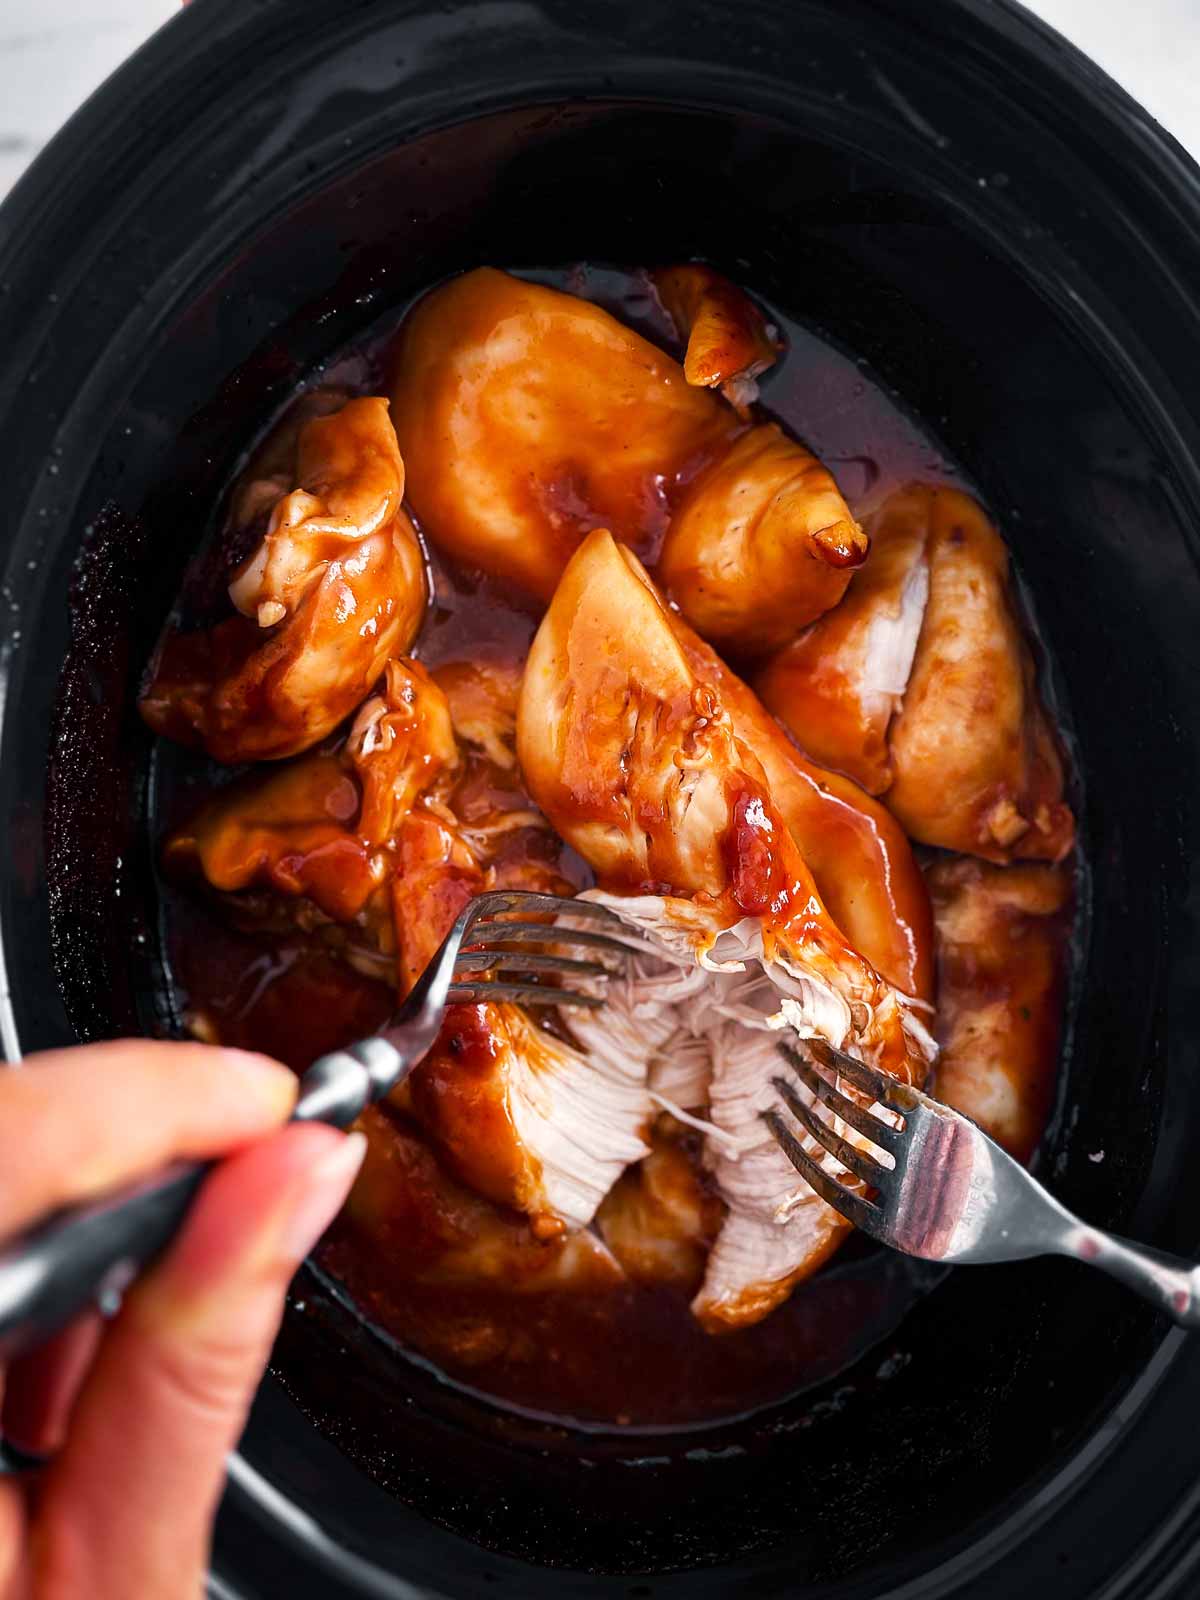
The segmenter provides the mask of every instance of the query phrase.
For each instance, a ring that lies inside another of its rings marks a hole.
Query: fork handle
[[[43,1342],[91,1303],[98,1302],[102,1309],[114,1309],[126,1287],[175,1235],[212,1163],[179,1163],[146,1180],[89,1203],[64,1208],[18,1238],[0,1256],[0,1361],[6,1361]]]
[[[1185,1328],[1200,1329],[1200,1267],[1184,1259],[1104,1232],[1073,1219],[1056,1248],[1057,1253],[1098,1268],[1124,1284]]]
[[[406,1077],[420,1057],[411,1057],[384,1035],[376,1035],[318,1058],[301,1077],[299,1095],[292,1114],[293,1121],[321,1121],[340,1127],[348,1126],[369,1105],[381,1098]]]
[[[177,1233],[212,1162],[177,1163],[155,1175],[91,1202],[65,1207],[9,1243],[0,1254],[0,1361],[6,1361],[42,1342],[94,1302],[114,1310],[127,1286],[167,1245]],[[398,1082],[416,1062],[386,1039],[378,1036],[318,1058],[302,1077],[292,1121],[323,1121],[342,1128]]]

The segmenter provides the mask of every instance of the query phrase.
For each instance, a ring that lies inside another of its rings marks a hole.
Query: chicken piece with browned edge
[[[807,868],[771,799],[762,766],[740,741],[717,689],[693,672],[663,601],[635,556],[601,530],[586,539],[566,571],[529,653],[518,716],[517,749],[529,791],[560,833],[592,864],[602,887],[591,894],[656,943],[663,963],[701,978],[703,988],[680,999],[675,1026],[707,1040],[712,1061],[706,1157],[729,1208],[693,1309],[714,1331],[765,1317],[833,1247],[845,1224],[795,1174],[759,1117],[776,1093],[770,1079],[779,1066],[776,1041],[815,1033],[856,1050],[905,1079],[922,1078],[933,1043],[906,999],[895,992],[846,941],[822,903]]]
[[[811,454],[772,423],[748,428],[718,396],[688,382],[679,363],[593,303],[492,270],[480,268],[433,291],[410,313],[398,343],[393,370],[393,417],[409,471],[409,497],[427,535],[459,559],[548,600],[574,549],[588,532],[602,526],[652,562],[663,538],[662,575],[684,612],[707,637],[756,649],[783,642],[839,598],[868,547],[830,475]]]
[[[361,398],[305,423],[296,438],[291,490],[277,498],[257,547],[232,576],[228,592],[238,614],[204,632],[166,634],[139,705],[152,729],[185,744],[198,745],[222,762],[276,759],[308,750],[354,711],[374,684],[389,657],[407,649],[426,609],[426,584],[419,542],[402,505],[406,475],[383,398]]]

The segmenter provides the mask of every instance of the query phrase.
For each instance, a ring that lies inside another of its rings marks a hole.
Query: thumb
[[[339,1209],[362,1161],[366,1141],[317,1125],[292,1125],[225,1161],[205,1184],[180,1237],[166,1257],[131,1293],[105,1339],[73,1412],[68,1443],[42,1482],[33,1537],[34,1592],[55,1599],[86,1594],[93,1600],[123,1600],[134,1593],[169,1600],[199,1597],[207,1562],[211,1523],[224,1478],[225,1457],[236,1441],[278,1327],[286,1288],[295,1269]]]

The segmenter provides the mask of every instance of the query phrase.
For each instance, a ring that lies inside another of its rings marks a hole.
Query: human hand
[[[283,1126],[296,1096],[296,1079],[287,1069],[262,1057],[198,1045],[133,1040],[44,1054],[0,1075],[0,1238],[17,1232],[57,1206],[85,1201],[180,1159],[226,1157],[205,1182],[176,1242],[129,1292],[111,1324],[91,1314],[0,1375],[0,1432],[18,1448],[54,1458],[43,1471],[0,1480],[0,1600],[197,1600],[203,1591],[212,1520],[222,1487],[226,1454],[237,1440],[280,1319],[286,1287],[297,1266],[340,1207],[362,1160],[364,1140],[314,1123]]]

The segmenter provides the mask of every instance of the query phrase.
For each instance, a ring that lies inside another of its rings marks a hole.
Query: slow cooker
[[[264,416],[336,349],[426,284],[474,264],[708,259],[867,362],[963,465],[1001,517],[1036,605],[1073,719],[1093,905],[1073,1001],[1063,1100],[1041,1157],[1043,1174],[1068,1205],[1099,1224],[1185,1254],[1200,1247],[1196,887],[1200,750],[1200,172],[1131,100],[1059,37],[1008,0],[442,0],[197,0],[122,68],[51,143],[0,210],[0,458],[3,462],[2,660],[0,1026],[9,1056],[78,1039],[171,1027],[148,807],[149,739],[135,712],[135,690],[161,620],[227,477]],[[626,1439],[513,1421],[378,1347],[324,1281],[303,1275],[230,1479],[214,1551],[213,1594],[243,1600],[309,1596],[875,1600],[1041,1596],[1158,1600],[1195,1593],[1200,1557],[1200,1349],[1108,1281],[1057,1261],[958,1271],[930,1290],[889,1340],[824,1385],[764,1414],[686,1435]]]

